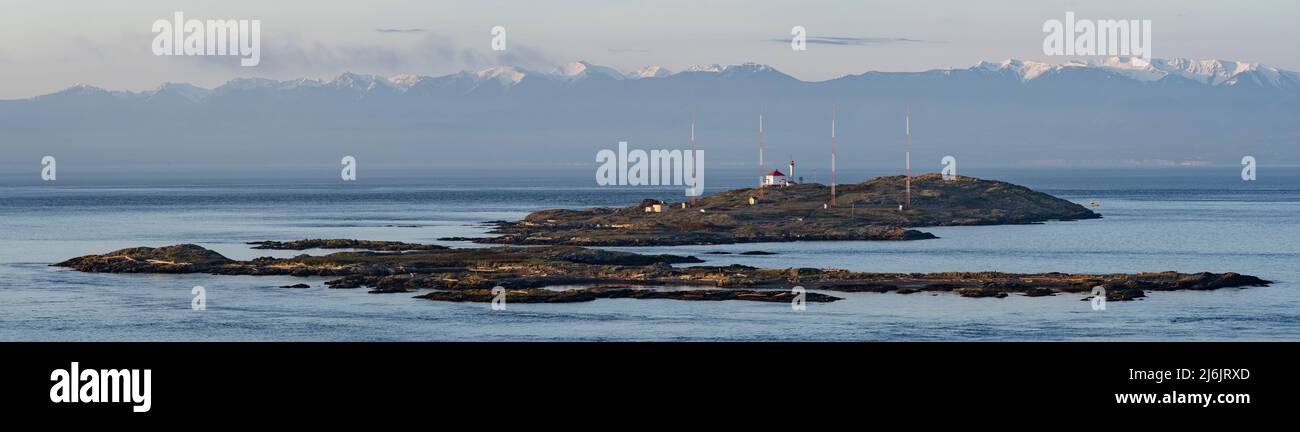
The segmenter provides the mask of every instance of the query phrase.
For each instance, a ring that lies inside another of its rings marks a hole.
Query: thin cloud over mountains
[[[846,37],[824,36],[810,36],[805,39],[808,44],[836,45],[847,46],[866,46],[885,45],[907,43],[921,43],[934,42],[924,40],[901,37]],[[787,36],[785,37],[768,39],[771,42],[789,43],[791,38]]]

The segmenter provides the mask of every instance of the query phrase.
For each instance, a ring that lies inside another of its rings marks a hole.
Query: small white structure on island
[[[795,184],[794,175],[794,162],[792,159],[789,163],[789,169],[790,175],[787,176],[778,170],[774,170],[766,175],[763,179],[762,186],[789,186]]]
[[[784,186],[789,183],[789,179],[782,173],[778,170],[773,170],[764,177],[763,186]]]

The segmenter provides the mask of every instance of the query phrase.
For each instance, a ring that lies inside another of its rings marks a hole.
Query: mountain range
[[[632,148],[684,148],[689,145],[689,118],[694,114],[699,148],[706,150],[705,164],[753,164],[759,108],[764,112],[767,151],[772,160],[795,158],[812,168],[829,164],[830,106],[837,106],[840,165],[893,166],[902,160],[903,108],[910,109],[914,165],[937,171],[940,157],[954,154],[964,165],[1185,163],[1234,164],[1248,153],[1264,164],[1300,163],[1300,73],[1252,63],[1220,60],[1111,58],[1058,64],[1016,60],[981,62],[973,67],[912,72],[869,72],[823,81],[803,81],[761,63],[696,66],[676,73],[654,65],[630,73],[582,61],[542,72],[507,66],[440,76],[343,74],[331,80],[238,78],[212,89],[172,82],[144,92],[113,91],[82,85],[34,98],[0,101],[0,141],[13,150],[5,162],[37,160],[44,154],[67,155],[61,159],[128,166],[137,164],[335,166],[344,154],[374,166],[490,165],[519,163],[594,164],[594,153],[626,140]]]

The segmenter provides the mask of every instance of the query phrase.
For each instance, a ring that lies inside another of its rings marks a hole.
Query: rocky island
[[[960,272],[920,274],[850,272],[845,270],[806,268],[766,269],[741,265],[676,267],[672,265],[704,262],[695,257],[663,254],[655,255],[610,251],[573,246],[502,246],[475,248],[422,247],[418,244],[371,243],[346,240],[327,240],[325,244],[345,244],[357,249],[373,248],[381,250],[346,251],[320,256],[301,255],[293,258],[259,258],[243,262],[193,244],[123,249],[99,255],[83,256],[52,265],[88,272],[113,273],[206,273],[224,275],[277,275],[338,277],[325,283],[333,289],[369,287],[371,293],[394,293],[427,290],[416,297],[430,300],[488,302],[494,298],[493,287],[504,287],[507,302],[530,303],[584,302],[602,298],[616,298],[790,302],[796,295],[791,288],[801,286],[808,290],[803,300],[810,302],[830,302],[842,299],[822,292],[892,292],[900,294],[923,292],[948,292],[967,297],[1045,296],[1060,293],[1090,293],[1095,286],[1104,286],[1109,300],[1130,300],[1144,296],[1146,291],[1205,290],[1234,287],[1266,286],[1270,281],[1234,273],[1176,273],[1096,274]],[[281,245],[277,241],[256,244]]]
[[[813,183],[732,190],[701,198],[692,203],[661,203],[651,200],[624,208],[553,209],[534,212],[517,222],[496,222],[492,237],[460,240],[494,244],[605,246],[655,246],[820,240],[913,240],[937,238],[931,234],[910,228],[932,226],[1026,224],[1057,220],[1099,219],[1100,215],[1078,204],[1020,186],[1004,182],[967,177],[944,179],[938,174],[926,174],[911,178],[912,206],[901,210],[905,188],[903,176],[879,177],[861,183],[837,185],[835,204],[831,204],[831,187]]]

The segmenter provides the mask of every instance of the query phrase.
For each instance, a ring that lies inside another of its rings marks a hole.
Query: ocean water
[[[1276,281],[1271,287],[1195,292],[1152,292],[1142,301],[1108,303],[1106,311],[1096,311],[1077,294],[1038,298],[971,299],[949,294],[829,293],[846,299],[797,311],[782,303],[609,299],[577,304],[513,305],[495,312],[486,304],[445,303],[411,298],[414,294],[369,294],[363,289],[325,289],[321,277],[85,274],[48,265],[68,258],[127,247],[196,243],[237,259],[296,255],[297,251],[254,251],[244,241],[341,238],[430,242],[466,247],[473,244],[435,241],[438,237],[483,235],[482,221],[517,219],[538,208],[628,205],[646,197],[680,200],[680,188],[608,188],[595,186],[590,168],[518,170],[488,173],[469,170],[382,173],[346,184],[337,180],[337,173],[261,178],[254,176],[65,178],[51,184],[0,180],[0,340],[147,340],[286,340],[1285,340],[1300,340],[1300,167],[1261,167],[1258,182],[1241,182],[1237,166],[1103,169],[973,169],[961,174],[1014,182],[1083,204],[1098,199],[1104,219],[1014,226],[928,228],[940,239],[908,242],[807,242],[614,249],[696,255],[715,265],[738,263],[766,267],[827,267],[886,272],[982,271],[1039,272],[1234,271]],[[750,184],[748,172],[710,171],[707,193]],[[190,309],[193,286],[206,287],[207,310]],[[894,172],[846,171],[840,178],[853,181]],[[776,251],[770,256],[703,255],[718,251]],[[312,285],[307,289],[276,288],[299,281]]]

